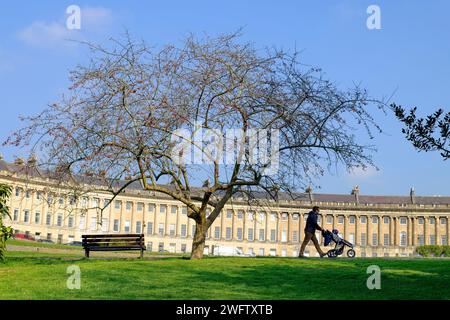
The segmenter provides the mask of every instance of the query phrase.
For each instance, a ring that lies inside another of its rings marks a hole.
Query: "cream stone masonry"
[[[215,246],[228,246],[240,248],[246,253],[260,255],[297,256],[304,234],[304,228],[308,212],[315,204],[321,208],[320,225],[327,229],[337,229],[344,238],[355,244],[356,255],[360,257],[385,256],[413,256],[416,246],[426,244],[448,244],[449,239],[450,197],[437,196],[431,197],[416,196],[412,190],[409,196],[367,196],[359,194],[359,188],[355,188],[350,195],[316,194],[309,187],[305,193],[298,194],[298,199],[294,200],[283,197],[263,207],[249,206],[245,200],[236,197],[226,206],[210,228],[206,242],[206,250],[211,254]],[[12,186],[13,190],[9,205],[11,209],[11,220],[5,218],[5,223],[12,226],[19,233],[25,233],[38,239],[49,239],[59,243],[81,241],[81,234],[112,233],[144,233],[148,251],[190,252],[195,227],[193,220],[188,218],[183,204],[163,195],[141,190],[137,187],[128,188],[111,202],[111,194],[100,190],[87,194],[76,200],[66,196],[56,183],[44,175],[36,174],[37,169],[29,171],[30,163],[18,162],[13,164],[0,160],[0,182]],[[318,256],[311,244],[305,251],[306,255]],[[102,214],[95,207],[109,204]]]

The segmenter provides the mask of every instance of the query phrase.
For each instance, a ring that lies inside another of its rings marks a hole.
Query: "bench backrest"
[[[99,247],[116,247],[145,248],[145,243],[144,234],[98,234],[96,235],[82,235],[82,244],[84,248]]]

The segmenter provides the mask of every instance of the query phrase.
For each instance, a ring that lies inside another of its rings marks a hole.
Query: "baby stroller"
[[[350,258],[354,258],[356,254],[353,248],[353,244],[344,239],[343,239],[338,235],[339,231],[333,228],[332,232],[325,230],[321,233],[324,238],[324,246],[326,246],[333,242],[335,243],[335,248],[330,250],[326,253],[329,258],[335,258],[343,253],[344,249],[346,246],[350,248],[347,252],[347,256]]]

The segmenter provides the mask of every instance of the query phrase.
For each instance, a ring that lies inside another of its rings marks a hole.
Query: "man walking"
[[[305,231],[305,236],[302,244],[300,249],[299,258],[304,258],[304,251],[306,247],[310,240],[312,240],[317,251],[322,258],[325,254],[321,249],[317,238],[314,231],[318,230],[323,231],[323,229],[317,224],[318,216],[320,210],[318,206],[314,206],[311,212],[309,212],[304,231]]]

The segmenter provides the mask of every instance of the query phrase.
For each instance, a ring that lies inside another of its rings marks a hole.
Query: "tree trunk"
[[[202,259],[205,245],[206,235],[207,230],[206,225],[206,221],[198,222],[197,220],[196,224],[196,228],[192,245],[191,258],[192,259]]]

